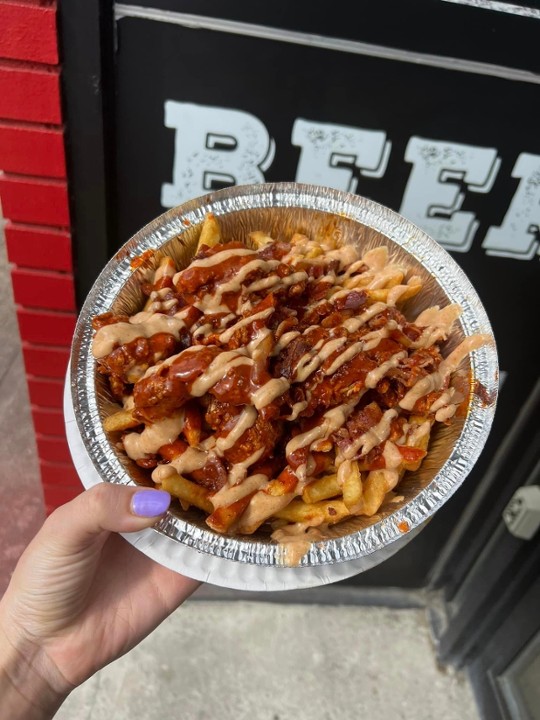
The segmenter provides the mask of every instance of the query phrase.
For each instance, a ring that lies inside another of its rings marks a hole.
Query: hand
[[[170,504],[170,495],[161,491],[102,483],[53,512],[21,557],[0,606],[0,672],[4,670],[4,684],[29,704],[26,714],[11,713],[8,718],[51,717],[68,693],[100,668],[130,650],[156,627],[196,589],[199,583],[160,566],[141,553],[116,533],[139,531],[154,524]]]

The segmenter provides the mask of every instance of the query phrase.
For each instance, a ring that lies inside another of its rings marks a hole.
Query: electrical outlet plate
[[[532,539],[540,526],[540,486],[536,485],[530,485],[518,488],[503,511],[503,519],[510,533],[516,537],[521,539],[528,540]]]

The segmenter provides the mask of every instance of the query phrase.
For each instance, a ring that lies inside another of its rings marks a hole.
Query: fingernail
[[[146,489],[138,491],[133,495],[131,503],[131,509],[134,514],[141,517],[156,517],[162,515],[168,508],[172,497],[165,491],[154,489]]]

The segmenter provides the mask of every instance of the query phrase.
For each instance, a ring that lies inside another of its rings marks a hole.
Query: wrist
[[[50,665],[42,649],[24,638],[15,631],[6,634],[2,621],[0,608],[0,694],[2,711],[0,715],[11,720],[51,720],[67,695],[54,680],[56,673]]]

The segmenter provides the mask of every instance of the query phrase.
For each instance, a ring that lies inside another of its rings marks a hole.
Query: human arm
[[[102,483],[58,509],[49,517],[21,557],[8,588],[0,604],[0,689],[3,699],[0,719],[6,711],[4,691],[13,709],[5,717],[11,720],[50,718],[70,691],[102,667],[134,647],[194,591],[199,583],[160,566],[138,551],[117,534],[138,531],[151,526],[166,510],[170,501],[168,494],[153,490],[120,486]]]

